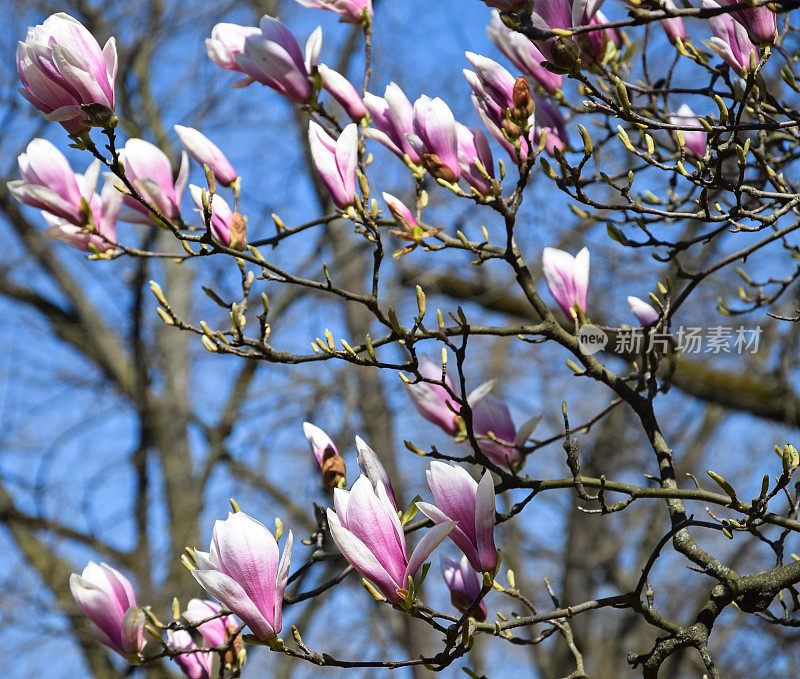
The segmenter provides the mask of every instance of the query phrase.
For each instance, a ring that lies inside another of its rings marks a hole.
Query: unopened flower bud
[[[788,473],[791,470],[797,467],[800,463],[800,456],[796,448],[792,444],[788,444],[783,448],[782,462],[784,471]]]
[[[440,159],[438,155],[428,152],[423,152],[420,157],[421,164],[435,179],[441,179],[450,183],[455,183],[458,179],[454,171]]]
[[[531,94],[530,85],[524,77],[519,76],[514,83],[513,92],[513,101],[515,109],[521,112],[520,119],[529,117],[534,112],[534,101]]]
[[[570,38],[557,36],[550,45],[550,62],[558,68],[567,72],[572,71],[580,56],[580,48],[576,42]]]
[[[247,233],[246,220],[238,211],[234,211],[231,216],[230,231],[230,247],[236,250],[243,251],[247,248],[247,241],[246,237]]]

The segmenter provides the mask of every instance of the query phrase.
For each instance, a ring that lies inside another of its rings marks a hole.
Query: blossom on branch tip
[[[478,401],[472,393],[468,399],[472,413],[472,425],[474,434],[478,437],[477,441],[479,447],[484,454],[495,463],[508,467],[520,461],[522,457],[517,447],[517,431],[510,414],[508,407],[500,400],[488,394],[481,396]]]
[[[233,167],[221,150],[206,137],[196,129],[175,124],[174,128],[182,144],[186,150],[201,166],[206,165],[214,175],[217,181],[224,186],[230,186],[236,180],[238,175]]]
[[[215,524],[209,552],[194,550],[197,566],[191,573],[201,586],[224,606],[238,616],[260,640],[268,640],[276,636],[282,628],[282,609],[283,595],[287,584],[293,538],[290,530],[281,556],[275,537],[264,525],[242,512],[230,513],[225,521],[218,520]]]
[[[356,122],[361,120],[367,113],[367,109],[361,97],[353,85],[341,74],[323,64],[319,64],[318,69],[323,88],[329,92],[339,103],[345,110],[350,118]]]
[[[765,4],[757,7],[737,9],[730,12],[731,17],[744,27],[750,40],[757,45],[773,44],[777,36],[777,16]],[[720,6],[730,6],[740,4],[739,0],[719,0]]]
[[[372,126],[365,131],[365,135],[381,143],[402,159],[407,154],[412,163],[419,163],[420,156],[409,141],[408,136],[414,134],[414,110],[411,103],[398,85],[392,82],[385,89],[384,97],[382,98],[368,92],[363,99],[372,120]]]
[[[213,653],[196,651],[197,645],[188,631],[179,629],[180,630],[166,630],[166,640],[168,648],[175,651],[187,651],[173,656],[170,659],[175,662],[188,679],[210,679],[212,674]]]
[[[189,169],[187,153],[183,152],[177,178],[173,180],[172,166],[168,158],[158,147],[144,140],[135,138],[128,140],[120,154],[126,177],[144,200],[159,211],[161,215],[170,220],[179,218],[182,195],[186,185]],[[125,196],[123,202],[128,209],[120,219],[131,222],[147,224],[158,223],[152,212],[132,196]]]
[[[575,257],[564,251],[556,248],[547,247],[543,249],[542,262],[544,276],[549,290],[556,302],[560,305],[567,317],[571,319],[575,315],[574,305],[578,304],[585,315],[587,311],[587,301],[589,280],[590,256],[587,247],[582,248]]]
[[[116,221],[123,195],[109,183],[105,184],[100,195],[95,192],[99,177],[100,160],[93,161],[84,174],[75,174],[63,154],[47,140],[38,138],[31,141],[24,152],[17,158],[22,179],[8,182],[9,193],[18,201],[41,210],[44,217],[50,226],[44,233],[47,237],[62,240],[78,249],[89,251],[94,248],[101,252],[112,249],[116,240]]]
[[[356,435],[355,440],[357,451],[357,459],[358,465],[363,475],[369,480],[376,492],[379,484],[384,488],[389,499],[393,506],[398,510],[398,503],[389,476],[375,451],[360,437]]]
[[[48,120],[60,122],[70,134],[79,134],[87,129],[82,123],[89,119],[82,106],[99,106],[110,114],[115,106],[114,86],[117,70],[117,54],[115,40],[112,36],[102,49],[89,31],[78,21],[66,13],[58,13],[50,16],[41,24],[28,29],[25,41],[18,43],[16,58],[18,75],[23,86],[19,91],[32,104],[47,115]]]
[[[308,422],[303,422],[303,430],[318,466],[322,473],[322,480],[325,488],[330,489],[346,486],[346,473],[344,461],[331,438],[320,428]]]
[[[234,213],[226,201],[219,194],[215,194],[209,199],[211,233],[215,241],[226,246],[231,246],[232,228]],[[189,185],[190,194],[198,212],[202,215],[204,214],[203,198],[202,197],[204,189],[196,185]]]
[[[651,305],[639,298],[634,296],[628,296],[627,300],[632,312],[642,326],[646,327],[653,324],[659,319],[660,315]]]
[[[452,399],[446,388],[440,385],[420,381],[416,383],[409,383],[405,385],[407,393],[418,412],[427,420],[438,426],[450,435],[455,435],[460,430],[456,418],[459,407]],[[440,382],[442,377],[442,369],[424,356],[419,361],[419,372],[422,377]],[[446,374],[444,383],[451,391],[455,390],[452,380]]]
[[[308,8],[329,10],[340,15],[340,21],[346,23],[360,24],[363,20],[365,15],[370,18],[373,16],[372,0],[295,0],[300,4]]]
[[[197,629],[202,636],[204,645],[208,647],[219,647],[226,643],[229,636],[237,627],[235,619],[229,615],[220,615],[221,607],[218,603],[208,600],[195,599],[188,601],[187,610],[183,612],[183,617],[192,624],[198,625]],[[200,624],[204,620],[208,621]]]
[[[99,642],[113,650],[131,662],[136,662],[145,651],[146,642],[144,634],[145,614],[138,606],[133,588],[129,580],[118,571],[104,563],[98,564],[90,561],[84,569],[81,575],[74,573],[70,576],[70,590],[77,605],[91,622],[92,631]]]
[[[490,24],[487,28],[487,34],[496,47],[510,60],[519,71],[534,78],[546,91],[553,93],[563,86],[563,76],[551,72],[541,66],[541,62],[545,61],[545,57],[535,44],[525,36],[506,26],[502,21],[498,12],[493,11]]]
[[[407,556],[405,535],[396,510],[382,483],[374,484],[365,476],[360,476],[349,491],[338,488],[334,490],[335,511],[327,508],[327,517],[332,538],[347,561],[363,576],[373,582],[383,595],[392,603],[400,602],[404,596],[398,590],[408,591],[413,577],[433,551],[455,527],[455,521],[445,521],[429,530],[422,538],[410,556]]]
[[[750,40],[746,30],[742,24],[734,20],[728,13],[708,18],[713,37],[703,43],[719,56],[739,75],[746,75],[750,70],[751,57],[757,57],[756,48]],[[703,8],[715,8],[720,6],[712,0],[703,0]]]
[[[235,87],[244,87],[254,82],[259,82],[270,87],[297,104],[307,104],[315,91],[309,79],[310,70],[316,65],[322,35],[318,28],[307,40],[305,58],[297,41],[285,25],[275,18],[266,15],[260,20],[258,28],[222,23],[214,26],[211,38],[206,40],[207,55],[222,68],[244,73],[246,77],[236,83]]]
[[[418,509],[439,526],[453,521],[458,523],[449,534],[450,538],[461,550],[474,570],[480,572],[492,572],[499,562],[494,540],[495,510],[495,491],[491,473],[486,471],[480,481],[476,482],[465,469],[455,464],[432,461],[426,475],[435,504],[417,502]]]
[[[450,592],[452,606],[463,612],[469,611],[471,616],[480,621],[485,621],[487,614],[486,604],[481,600],[475,607],[471,606],[480,594],[482,587],[481,579],[479,575],[471,566],[466,556],[462,556],[460,560],[456,561],[446,557],[440,557],[442,576]]]
[[[692,153],[701,157],[705,155],[706,151],[706,132],[701,126],[698,118],[687,104],[683,103],[678,109],[675,115],[671,115],[669,120],[671,124],[683,128],[691,128],[681,130],[683,135],[686,149]]]
[[[660,21],[662,28],[669,39],[670,43],[675,44],[678,38],[684,41],[688,38],[683,21],[680,17],[671,17]],[[663,7],[668,10],[674,10],[678,8],[672,0],[662,0]]]
[[[440,98],[431,98],[423,94],[413,105],[413,134],[408,136],[408,140],[419,154],[421,164],[436,178],[455,183],[461,175],[458,158],[458,141],[455,117],[447,104]]]
[[[313,164],[320,179],[330,194],[335,205],[341,209],[345,209],[354,203],[356,195],[356,175],[358,132],[356,124],[352,123],[345,128],[336,141],[316,122],[310,120],[308,135]]]
[[[458,149],[458,156],[462,179],[484,196],[493,193],[490,178],[494,178],[494,163],[492,153],[487,140],[482,131],[478,128],[472,129],[457,122]],[[478,162],[485,171],[485,175],[478,168]]]

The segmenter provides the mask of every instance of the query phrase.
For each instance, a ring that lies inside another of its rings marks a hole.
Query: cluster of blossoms
[[[359,129],[404,161],[417,176],[425,172],[455,191],[462,180],[479,199],[488,200],[500,192],[491,146],[483,131],[458,122],[449,106],[439,97],[419,96],[413,103],[396,83],[387,84],[382,97],[367,91],[359,92],[346,77],[320,62],[322,31],[313,31],[303,50],[291,32],[279,21],[266,15],[257,26],[217,23],[206,43],[207,55],[221,68],[243,74],[236,87],[262,83],[313,114],[325,110],[318,97],[324,89],[353,121],[335,129],[311,120],[307,132],[313,166],[336,207],[347,215],[359,202]],[[459,465],[433,461],[425,474],[433,501],[414,504],[432,525],[409,553],[404,526],[414,512],[403,511],[379,456],[361,439],[355,438],[360,475],[348,491],[345,463],[332,439],[320,428],[305,422],[304,431],[334,505],[326,511],[329,534],[345,559],[390,603],[413,605],[428,557],[447,537],[462,552],[460,561],[442,559],[442,575],[457,609],[482,620],[488,614],[483,599],[500,560],[495,543],[495,489],[491,470],[477,481]],[[182,615],[188,626],[162,626],[148,608],[139,605],[131,583],[110,565],[90,563],[69,581],[76,603],[90,620],[98,640],[133,663],[162,652],[170,655],[190,679],[209,679],[218,653],[232,667],[244,661],[238,636],[245,625],[256,638],[267,642],[281,633],[283,599],[288,582],[294,535],[289,531],[281,554],[278,535],[244,512],[235,511],[214,526],[209,551],[191,550],[186,562],[198,584],[219,602],[192,600]],[[205,170],[208,188],[190,184],[190,195],[212,243],[240,250],[246,246],[245,219],[238,211],[240,177],[224,153],[198,130],[176,124],[175,131],[184,149],[177,172],[165,152],[144,139],[129,138],[119,153],[120,172],[110,164],[99,191],[102,158],[95,159],[83,174],[76,174],[63,154],[46,139],[35,139],[18,158],[21,179],[8,184],[16,200],[41,210],[49,226],[46,234],[87,252],[103,253],[119,249],[117,221],[183,229],[182,201],[188,182],[190,157]],[[526,0],[484,0],[495,10],[488,30],[491,40],[522,75],[516,75],[486,56],[467,51],[464,74],[476,112],[489,134],[518,165],[543,152],[556,156],[569,146],[566,121],[546,96],[558,94],[577,61],[598,65],[625,41],[592,2],[573,0],[534,3],[531,25],[550,36],[532,41],[506,25],[510,14],[529,4]],[[23,95],[50,119],[61,123],[73,140],[91,149],[90,127],[114,128],[116,47],[113,37],[101,48],[93,36],[71,16],[57,13],[30,31],[16,54]],[[488,381],[467,394],[459,393],[445,369],[422,357],[406,387],[416,411],[458,441],[474,442],[479,461],[517,471],[524,462],[526,445],[540,418],[516,426],[506,403],[490,394],[494,383]],[[763,5],[715,15],[708,21],[712,35],[707,44],[740,76],[752,71],[759,47],[775,40],[775,15]],[[587,321],[590,253],[584,246],[576,255],[545,247],[541,267],[549,291],[570,324]],[[681,145],[699,161],[707,153],[707,136],[695,114],[684,103],[670,120],[680,131]],[[424,229],[419,216],[395,196],[382,194],[399,230],[391,232],[415,243],[441,229]],[[369,26],[372,16],[371,0],[297,0],[305,6],[335,11],[344,22]],[[642,326],[657,324],[661,314],[641,298],[629,296],[630,309]],[[671,42],[688,39],[680,16],[661,22]],[[565,29],[598,25],[577,41],[561,36]],[[217,185],[231,192],[232,205],[216,192]],[[713,0],[704,0],[704,8],[719,7]],[[203,637],[201,648],[189,628]]]

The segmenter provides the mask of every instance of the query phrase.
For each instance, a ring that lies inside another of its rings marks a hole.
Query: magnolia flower
[[[316,461],[322,473],[322,480],[325,488],[330,489],[346,486],[346,473],[344,461],[331,438],[320,428],[308,422],[303,422],[303,430]]]
[[[600,61],[604,58],[609,43],[613,43],[618,49],[622,44],[622,38],[620,32],[616,28],[588,31],[584,37],[584,43],[591,57],[595,60]],[[593,26],[601,26],[609,22],[606,16],[597,9],[588,21],[588,25]]]
[[[238,175],[229,161],[218,147],[196,129],[175,124],[174,128],[182,144],[186,150],[199,164],[208,166],[218,182],[224,186],[229,186],[236,180]]]
[[[23,86],[19,91],[32,104],[47,115],[48,120],[59,121],[70,134],[77,134],[87,129],[80,123],[88,119],[81,106],[94,104],[113,111],[115,105],[114,86],[117,69],[117,56],[115,40],[112,36],[102,49],[88,30],[77,20],[65,13],[50,15],[42,24],[28,29],[25,41],[18,43],[16,58],[18,75]]]
[[[237,628],[235,619],[228,615],[219,615],[222,607],[214,601],[197,599],[196,598],[189,601],[187,609],[182,616],[189,622],[196,625],[207,619],[203,624],[199,624],[197,629],[202,636],[204,646],[211,648],[221,646],[226,643],[229,637]]]
[[[453,113],[445,102],[438,97],[434,99],[424,95],[415,102],[413,109],[413,126],[414,134],[408,136],[408,140],[419,154],[421,163],[433,176],[451,182],[456,182],[460,175],[458,156],[458,143],[456,123]]]
[[[229,637],[237,628],[232,618],[226,615],[220,616],[220,605],[212,601],[196,599],[191,599],[183,616],[189,622],[195,624],[203,639],[203,646],[210,648],[219,647],[227,643]],[[198,647],[187,630],[167,630],[167,644],[171,649],[189,651],[171,658],[189,679],[210,679],[213,675],[214,653],[195,651]],[[204,620],[208,621],[199,625]]]
[[[459,429],[456,419],[459,407],[452,399],[445,387],[420,381],[419,382],[406,384],[406,390],[413,404],[417,410],[424,418],[438,426],[450,435],[455,435]],[[420,357],[419,362],[419,372],[422,377],[430,380],[441,381],[442,369],[425,357]],[[451,391],[455,392],[455,388],[449,376],[445,376],[444,382]]]
[[[683,20],[679,17],[671,17],[673,18],[664,19],[659,21],[671,44],[675,44],[678,37],[685,42],[687,35]],[[662,0],[663,7],[668,10],[673,10],[677,8],[673,0]]]
[[[206,40],[207,56],[224,69],[243,72],[247,76],[236,83],[235,87],[244,87],[256,81],[268,86],[297,104],[304,104],[313,96],[314,89],[309,79],[309,72],[316,66],[321,40],[321,32],[318,28],[309,38],[306,44],[305,58],[296,39],[282,22],[265,14],[259,23],[259,27],[245,27],[232,24],[217,24],[212,30],[212,37]]]
[[[364,477],[368,479],[376,492],[380,484],[383,487],[390,501],[397,511],[398,503],[389,476],[374,450],[360,437],[356,436],[355,440],[357,451],[357,463]]]
[[[563,84],[563,75],[555,74],[541,66],[541,62],[545,61],[545,57],[532,41],[520,33],[509,28],[502,21],[498,11],[492,12],[490,24],[487,28],[487,34],[496,47],[510,60],[519,71],[534,78],[544,89],[551,93],[555,93]]]
[[[756,48],[750,40],[746,30],[742,24],[734,20],[728,13],[708,18],[709,23],[713,36],[710,40],[704,42],[705,45],[723,59],[738,75],[746,75],[750,70],[750,62],[752,57],[757,57]],[[703,0],[703,8],[715,8],[720,6],[712,0]]]
[[[697,117],[687,104],[682,104],[675,115],[670,116],[670,124],[685,128],[691,128],[682,130],[686,149],[692,153],[701,157],[705,155],[706,149],[706,133],[700,125]]]
[[[492,153],[485,135],[480,129],[471,129],[457,122],[458,158],[461,175],[467,182],[471,186],[484,195],[492,194],[492,187],[490,181],[476,168],[479,161],[488,176],[494,178],[494,165]]]
[[[136,661],[145,649],[144,627],[145,623],[145,614],[137,605],[136,597],[130,581],[119,572],[104,563],[98,564],[90,561],[80,576],[74,572],[70,577],[70,589],[75,602],[92,623],[92,632],[101,643],[130,661]]]
[[[373,17],[372,0],[295,0],[300,4],[306,7],[318,9],[324,9],[332,11],[340,15],[340,22],[357,24],[361,23],[365,15],[370,18]]]
[[[367,113],[367,109],[361,97],[349,80],[339,73],[323,64],[319,64],[318,70],[324,89],[328,91],[341,105],[353,121],[360,121]]]
[[[485,603],[481,600],[474,608],[473,603],[479,596],[482,588],[480,576],[470,565],[465,555],[458,562],[446,557],[440,557],[442,576],[450,592],[452,605],[462,612],[469,611],[471,616],[480,621],[486,620],[487,610]]]
[[[412,163],[419,163],[421,157],[409,141],[408,136],[414,134],[414,108],[399,86],[392,82],[386,87],[383,99],[367,92],[364,98],[364,102],[372,119],[372,126],[365,131],[366,135],[384,145],[401,159],[407,154]]]
[[[215,241],[226,246],[231,246],[231,231],[234,214],[227,202],[218,194],[214,194],[210,198],[209,206],[211,211],[210,220],[211,233]],[[189,185],[190,194],[198,212],[202,215],[204,211],[202,196],[204,189],[196,185]]]
[[[212,675],[213,654],[209,652],[201,652],[195,651],[198,647],[189,632],[185,630],[167,630],[166,636],[167,646],[171,649],[178,651],[187,651],[171,658],[189,679],[210,679]]]
[[[8,182],[9,193],[18,201],[41,210],[44,217],[50,226],[44,233],[48,237],[62,240],[81,250],[90,251],[93,247],[102,252],[113,248],[116,237],[116,220],[123,195],[110,184],[105,185],[100,196],[95,191],[99,176],[100,160],[93,161],[84,174],[75,174],[64,155],[46,139],[34,139],[17,159],[22,179]]]
[[[172,167],[168,158],[158,147],[144,140],[135,138],[128,140],[120,154],[120,159],[123,164],[126,176],[142,198],[150,205],[154,206],[164,217],[171,220],[180,217],[181,198],[187,182],[189,168],[187,154],[183,152],[177,178],[173,181]],[[129,209],[121,219],[128,222],[151,224],[156,219],[147,208],[131,196],[125,196],[123,202]]]
[[[192,571],[193,576],[206,591],[239,617],[260,640],[272,639],[280,632],[282,625],[282,608],[283,596],[287,583],[293,538],[289,530],[283,553],[279,560],[279,549],[274,536],[264,525],[242,512],[230,513],[225,521],[217,521],[214,527],[210,552],[194,551],[198,569]]]
[[[767,6],[738,9],[731,12],[731,16],[745,28],[750,40],[757,45],[771,44],[775,41],[777,32],[777,24],[776,15]],[[728,6],[740,4],[737,0],[720,0],[719,5]]]
[[[541,30],[549,31],[553,29],[566,29],[589,24],[603,0],[539,0],[535,4],[531,19],[533,26]],[[560,57],[559,52],[571,44],[557,38],[550,38],[543,40],[535,40],[536,45],[549,62],[561,66],[563,61]],[[601,32],[605,34],[605,31],[590,31],[589,34]]]
[[[637,297],[628,295],[627,300],[630,306],[632,312],[642,326],[646,327],[656,322],[660,316],[658,312],[649,304]]]
[[[564,251],[556,248],[546,247],[543,251],[542,261],[543,271],[549,291],[557,303],[561,306],[568,318],[572,318],[575,314],[574,305],[578,304],[583,312],[587,313],[587,300],[589,279],[590,257],[588,249],[584,246],[575,257]]]
[[[405,535],[396,510],[382,483],[372,484],[366,476],[360,476],[349,491],[338,488],[334,490],[335,513],[330,507],[327,511],[328,522],[332,538],[347,561],[362,575],[373,582],[384,596],[391,602],[398,603],[402,598],[398,590],[409,590],[410,582],[424,562],[455,526],[454,521],[444,521],[427,532],[419,542],[409,558],[407,554]]]
[[[336,141],[316,122],[310,121],[308,134],[312,160],[319,176],[337,207],[344,209],[353,204],[356,194],[357,132],[357,126],[353,123],[347,126]]]
[[[498,556],[494,541],[495,501],[495,492],[491,474],[486,471],[480,481],[476,482],[465,469],[455,464],[432,461],[426,474],[429,487],[433,495],[435,504],[417,502],[418,509],[437,525],[446,525],[451,522],[458,522],[449,534],[451,538],[467,558],[473,569],[479,572],[489,572],[497,568]]]
[[[506,404],[494,397],[487,394],[475,403],[470,402],[472,413],[472,426],[481,450],[487,457],[499,464],[507,466],[521,460],[521,454],[517,448],[517,431]]]
[[[382,192],[382,196],[394,219],[399,226],[409,233],[413,233],[415,227],[419,226],[417,221],[414,215],[411,211],[404,203],[394,196],[386,192]]]

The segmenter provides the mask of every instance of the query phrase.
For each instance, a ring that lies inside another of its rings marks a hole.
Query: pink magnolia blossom
[[[521,454],[517,448],[517,431],[506,404],[491,395],[487,394],[473,404],[474,396],[468,399],[472,412],[472,423],[474,432],[478,438],[478,445],[483,453],[495,463],[506,466],[518,462],[521,458]]]
[[[211,212],[210,221],[211,233],[215,241],[228,247],[231,242],[231,226],[233,217],[233,213],[229,205],[220,195],[215,193],[211,198],[209,204]],[[196,185],[189,185],[190,194],[198,212],[202,215],[204,210],[203,206],[202,197],[203,189]]]
[[[613,43],[618,49],[622,44],[622,38],[620,32],[615,28],[608,28],[608,29],[589,31],[585,36],[583,41],[589,53],[594,60],[601,61],[606,53],[608,44]],[[609,22],[606,16],[597,9],[588,21],[588,25],[595,26],[601,26]]]
[[[318,466],[321,468],[324,459],[330,456],[338,456],[339,452],[332,439],[320,428],[309,422],[303,422],[303,431],[307,439]]]
[[[309,8],[330,10],[340,15],[340,22],[358,24],[362,22],[365,13],[370,19],[373,15],[372,0],[295,0],[300,4]]]
[[[243,88],[253,82],[259,82],[272,88],[295,103],[304,104],[313,96],[314,89],[309,79],[309,72],[316,66],[321,38],[319,29],[312,34],[306,44],[305,58],[297,41],[285,25],[275,18],[266,15],[260,20],[258,28],[240,26],[233,24],[217,24],[212,30],[212,37],[206,40],[206,48],[209,58],[223,68],[244,73],[246,77],[235,84]]]
[[[75,174],[64,155],[46,139],[34,139],[17,159],[22,179],[9,182],[8,187],[11,194],[17,201],[40,209],[49,227],[44,233],[48,237],[64,241],[78,249],[89,252],[93,247],[102,252],[113,248],[116,240],[116,221],[123,195],[107,182],[99,196],[95,191],[99,176],[100,165],[99,160],[93,161],[84,174]]]
[[[466,556],[462,556],[459,562],[446,557],[440,557],[442,576],[450,592],[452,605],[462,612],[470,611],[471,616],[480,621],[486,620],[487,608],[482,599],[473,609],[472,604],[479,596],[482,588],[480,576],[470,565]]]
[[[401,227],[408,225],[410,231],[414,227],[419,225],[414,215],[411,211],[404,203],[394,196],[386,192],[382,192],[382,196],[392,215]]]
[[[398,590],[408,590],[409,582],[432,552],[454,528],[456,522],[444,521],[427,532],[419,542],[409,558],[407,554],[405,535],[396,510],[382,482],[373,486],[367,476],[359,476],[350,491],[334,489],[335,513],[330,507],[327,511],[328,522],[332,538],[347,561],[362,575],[373,582],[383,595],[392,603],[402,600]]]
[[[213,654],[209,652],[198,652],[193,650],[199,648],[187,630],[167,630],[166,636],[167,646],[171,649],[178,651],[188,651],[171,658],[189,679],[210,679],[212,675]]]
[[[214,527],[210,552],[195,551],[197,569],[192,571],[193,576],[206,591],[239,617],[260,640],[272,639],[280,632],[282,625],[282,609],[283,595],[287,584],[293,539],[290,530],[281,558],[274,535],[264,525],[242,512],[230,513],[226,521],[217,521]]]
[[[50,16],[40,25],[29,28],[24,42],[18,42],[16,58],[18,74],[23,87],[18,91],[50,120],[59,121],[70,134],[77,134],[87,129],[80,123],[88,118],[80,106],[94,104],[113,110],[115,105],[114,86],[117,69],[117,54],[114,37],[110,38],[102,49],[89,31],[77,20],[65,13],[58,13]]]
[[[506,56],[519,71],[534,78],[544,89],[551,93],[554,93],[563,86],[563,76],[549,71],[540,65],[546,60],[544,56],[534,43],[525,36],[509,28],[502,22],[499,13],[495,11],[492,15],[490,24],[487,28],[487,34],[496,47]]]
[[[466,52],[467,59],[475,70],[464,69],[463,73],[472,91],[472,102],[479,116],[489,131],[515,161],[516,152],[512,143],[508,140],[507,111],[515,109],[513,96],[516,79],[502,66],[489,58],[470,52]],[[534,112],[527,120],[528,132],[519,136],[520,148],[519,154],[525,159],[539,141],[543,129],[547,130],[547,148],[550,153],[554,147],[561,148],[566,137],[566,131],[561,114],[538,96],[534,96],[535,106]]]
[[[324,89],[328,91],[339,103],[345,110],[350,118],[354,121],[360,121],[367,113],[367,109],[361,97],[353,85],[341,74],[323,64],[319,64],[318,70]]]
[[[754,44],[759,45],[771,44],[775,41],[777,34],[777,22],[776,15],[766,5],[757,7],[738,9],[731,12],[731,16],[745,28],[749,38]],[[719,5],[728,6],[739,4],[739,0],[720,0]]]
[[[531,16],[531,20],[534,27],[548,32],[553,29],[567,29],[584,25],[588,25],[595,14],[602,0],[540,0],[534,4],[534,11]],[[550,51],[555,38],[549,38],[542,40],[536,40],[535,43],[547,60],[553,62],[553,56]],[[605,33],[605,31],[591,31],[590,33]]]
[[[467,558],[473,569],[479,572],[489,572],[496,568],[498,560],[494,539],[495,509],[495,491],[491,475],[487,470],[479,482],[475,481],[466,470],[459,466],[438,461],[432,461],[426,475],[435,504],[417,502],[418,509],[439,526],[454,521],[458,524],[449,532],[450,537]]]
[[[631,310],[641,325],[645,327],[653,324],[659,319],[660,315],[651,305],[639,298],[634,296],[628,296],[627,299]]]
[[[420,414],[429,421],[438,426],[450,435],[455,435],[458,431],[456,417],[459,407],[452,399],[445,387],[421,381],[415,384],[406,384],[406,389],[412,403]],[[419,361],[419,372],[424,378],[441,381],[442,369],[424,356]],[[456,391],[449,376],[445,376],[445,383],[451,390]]]
[[[587,301],[589,278],[590,256],[587,248],[583,247],[575,257],[564,251],[556,248],[546,247],[543,251],[542,261],[543,271],[550,293],[564,311],[568,318],[572,318],[574,311],[573,306],[577,303],[583,311],[587,313]]]
[[[145,639],[144,634],[145,614],[138,606],[133,588],[129,580],[118,571],[104,563],[98,564],[90,561],[80,576],[74,572],[70,577],[70,590],[77,605],[92,623],[92,630],[98,641],[130,661],[136,661],[145,650]]]
[[[669,39],[670,43],[675,44],[678,37],[685,41],[687,37],[685,26],[681,17],[675,17],[671,18],[660,20],[662,28]],[[678,9],[672,0],[663,0],[663,5],[666,9],[671,10]]]
[[[353,204],[356,196],[357,126],[353,123],[349,124],[335,141],[317,122],[310,121],[308,134],[312,160],[319,176],[337,207],[344,209]]]
[[[709,25],[713,34],[713,38],[703,43],[710,49],[723,59],[737,74],[742,75],[749,74],[751,55],[757,56],[756,48],[750,40],[746,30],[742,24],[734,20],[728,13],[708,18]],[[712,0],[703,0],[703,8],[715,8],[720,5]]]
[[[379,97],[370,93],[365,93],[364,102],[372,119],[372,126],[366,130],[365,134],[384,145],[401,159],[408,155],[412,163],[419,163],[420,158],[419,154],[408,140],[408,136],[414,134],[414,109],[411,103],[398,85],[391,82],[385,89],[384,98]]]
[[[227,642],[229,634],[236,630],[237,624],[235,618],[229,615],[220,616],[221,606],[214,601],[197,599],[189,600],[186,611],[182,615],[187,621],[198,626],[197,629],[202,636],[204,646],[211,648],[221,646]],[[204,619],[209,621],[200,624]]]
[[[180,218],[181,198],[187,182],[189,167],[187,154],[183,152],[177,179],[173,180],[173,172],[169,159],[158,147],[144,140],[135,138],[128,140],[120,154],[127,178],[146,202],[159,210],[162,215],[168,219]],[[131,196],[125,196],[123,203],[129,209],[122,218],[126,221],[137,223],[151,224],[156,220],[150,211]]]
[[[223,152],[205,136],[196,129],[175,124],[174,128],[182,144],[186,150],[199,164],[208,166],[218,182],[224,186],[230,186],[237,178],[237,173]]]
[[[414,102],[413,113],[413,126],[414,134],[408,136],[408,140],[416,150],[425,166],[435,174],[438,171],[440,177],[454,182],[458,180],[460,173],[458,157],[458,138],[455,118],[449,106],[440,98],[432,99],[424,94]],[[435,170],[427,153],[435,156],[451,172],[447,172],[442,167]]]
[[[471,129],[457,122],[458,150],[458,158],[462,178],[466,180],[468,184],[484,195],[492,193],[492,187],[489,181],[477,168],[476,161],[480,162],[490,177],[494,177],[494,163],[492,153],[485,135],[479,128]]]
[[[686,149],[692,153],[701,157],[705,155],[706,149],[706,131],[700,126],[698,118],[687,104],[682,104],[677,111],[675,115],[670,116],[670,124],[685,128],[691,128],[682,130]]]
[[[357,459],[358,465],[362,473],[370,482],[376,492],[380,484],[383,487],[390,501],[397,511],[399,509],[396,497],[389,476],[375,451],[361,438],[356,436]]]

